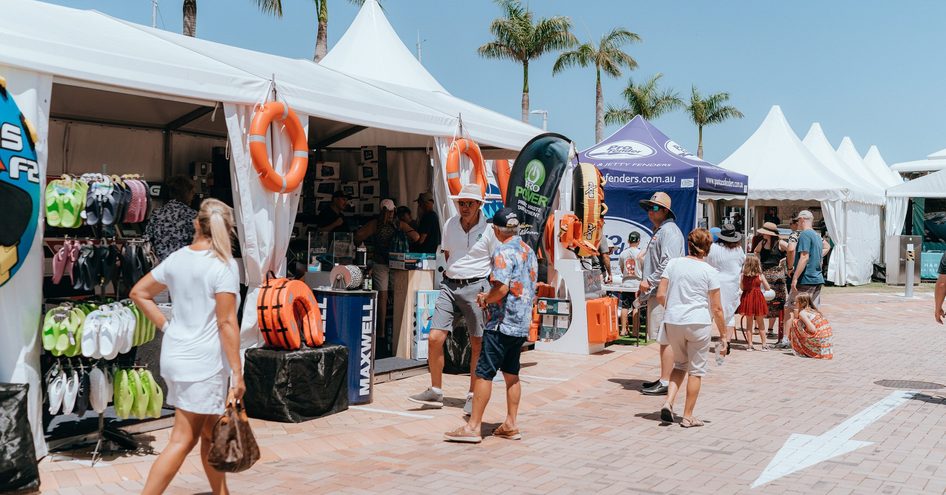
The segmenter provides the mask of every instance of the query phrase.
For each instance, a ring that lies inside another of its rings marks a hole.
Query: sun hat
[[[734,225],[730,223],[725,223],[721,228],[718,234],[717,233],[717,238],[726,242],[740,242],[743,238],[743,234],[737,231]]]
[[[778,228],[776,224],[772,222],[765,222],[761,228],[757,229],[756,233],[766,235],[779,236]]]
[[[495,213],[492,219],[492,222],[495,227],[506,228],[518,227],[519,225],[518,213],[515,209],[508,207],[503,207]]]
[[[670,218],[675,218],[675,215],[671,208],[671,199],[669,195],[663,192],[656,192],[647,200],[640,200],[639,205],[646,210],[653,206],[658,206],[667,210]]]
[[[397,208],[396,207],[394,203],[391,199],[383,199],[380,204],[380,206],[382,210],[393,211]]]
[[[478,184],[465,184],[462,188],[459,194],[450,196],[451,199],[456,201],[465,199],[474,200],[483,203],[484,201],[482,189]]]

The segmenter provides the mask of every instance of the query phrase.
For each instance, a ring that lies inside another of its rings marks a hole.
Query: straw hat
[[[780,234],[778,228],[776,224],[772,222],[765,222],[761,228],[757,229],[756,233],[766,235],[779,236]]]
[[[653,206],[658,206],[667,210],[669,214],[669,218],[675,218],[675,215],[671,208],[671,199],[669,195],[663,192],[655,192],[649,200],[640,200],[639,204],[643,209],[648,210]]]

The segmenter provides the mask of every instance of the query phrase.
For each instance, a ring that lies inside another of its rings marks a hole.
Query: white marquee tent
[[[842,161],[846,162],[855,175],[853,176],[858,178],[864,183],[882,191],[888,186],[887,178],[878,175],[864,163],[851,138],[845,135],[837,149],[837,154],[841,157]]]
[[[897,163],[890,166],[890,169],[899,173],[914,173],[935,172],[946,168],[946,149],[943,149],[930,154],[924,159]]]
[[[835,243],[829,260],[828,279],[838,285],[850,284],[857,285],[870,282],[873,261],[880,258],[880,221],[883,198],[877,194],[863,191],[831,171],[813,155],[792,129],[778,105],[773,106],[759,128],[719,166],[754,177],[748,195],[750,202],[786,202],[803,203],[816,201],[820,203],[829,235]]]
[[[852,188],[856,188],[862,191],[882,196],[883,188],[863,178],[863,171],[859,171],[860,163],[860,156],[857,163],[852,160],[846,160],[844,155],[838,152],[832,147],[819,123],[815,122],[811,126],[803,141],[806,146],[824,167],[839,177],[845,178]]]
[[[891,169],[883,158],[876,145],[872,145],[863,158],[863,163],[874,172],[877,176],[885,178],[885,184],[889,187],[901,184],[904,181],[900,174]]]

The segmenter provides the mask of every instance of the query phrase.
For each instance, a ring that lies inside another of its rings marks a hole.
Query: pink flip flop
[[[53,270],[52,281],[55,284],[59,284],[62,279],[67,261],[69,256],[70,242],[66,241],[56,253],[52,259],[52,272]]]

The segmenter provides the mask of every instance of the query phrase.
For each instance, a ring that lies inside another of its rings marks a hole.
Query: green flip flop
[[[71,208],[75,213],[75,219],[71,227],[76,229],[82,225],[81,213],[84,209],[87,200],[88,184],[80,180],[73,180],[73,191],[71,196],[72,202]]]
[[[55,328],[57,324],[55,320],[57,312],[56,310],[50,310],[46,315],[43,322],[42,333],[42,340],[44,349],[50,351],[54,349],[56,341],[55,334]]]
[[[134,399],[129,376],[131,372],[120,368],[115,374],[114,383],[114,408],[117,416],[121,419],[129,419],[132,408]]]
[[[70,347],[69,336],[68,331],[69,319],[61,320],[57,325],[54,330],[55,345],[53,349],[54,353],[58,352],[57,356],[65,353]]]
[[[60,196],[57,191],[58,180],[49,182],[45,190],[45,211],[47,224],[53,227],[60,227],[62,221]]]
[[[73,308],[66,321],[67,327],[66,325],[67,333],[70,329],[73,336],[73,340],[69,348],[63,353],[68,357],[73,357],[79,355],[81,352],[81,338],[83,333],[86,314],[77,308]]]
[[[150,371],[146,371],[150,380],[151,388],[151,393],[148,410],[149,416],[156,419],[160,418],[164,402],[164,397],[162,388],[158,385]]]
[[[150,386],[146,387],[143,379],[141,370],[133,370],[129,372],[130,383],[134,396],[132,411],[134,415],[139,418],[146,418],[150,399]]]

